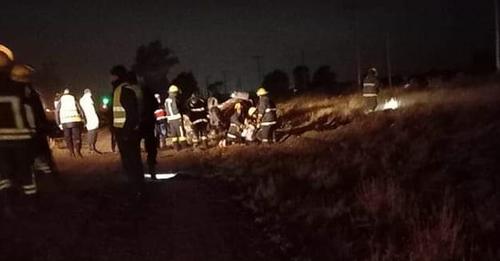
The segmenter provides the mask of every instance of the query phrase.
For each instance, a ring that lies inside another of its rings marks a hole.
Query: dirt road
[[[111,154],[100,156],[90,156],[78,161],[56,154],[63,179],[66,185],[64,189],[56,185],[51,177],[41,177],[40,189],[42,193],[40,198],[41,210],[35,215],[20,217],[14,221],[0,223],[0,260],[205,260],[277,260],[276,253],[248,215],[232,200],[225,185],[193,175],[180,175],[167,181],[148,184],[149,195],[144,201],[136,202],[127,192],[123,183],[120,179],[118,156]]]

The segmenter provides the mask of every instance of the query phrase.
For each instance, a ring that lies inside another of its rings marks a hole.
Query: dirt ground
[[[40,177],[40,211],[34,215],[20,216],[15,221],[3,221],[0,225],[0,260],[280,260],[278,253],[255,224],[252,217],[247,213],[232,199],[227,186],[216,181],[200,177],[199,173],[184,173],[163,182],[148,183],[149,194],[145,200],[138,202],[129,195],[121,175],[118,155],[108,152],[101,156],[84,154],[85,158],[80,160],[70,159],[60,150],[53,151],[61,174],[61,183],[53,177]],[[159,156],[159,171],[169,171],[167,162],[173,152],[162,152]]]

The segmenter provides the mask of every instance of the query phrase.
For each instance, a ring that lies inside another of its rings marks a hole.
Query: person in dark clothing
[[[380,82],[378,78],[378,74],[376,69],[374,68],[370,68],[372,69],[369,69],[366,77],[364,78],[363,83],[363,91],[362,89],[364,99],[365,101],[365,112],[373,112],[376,108],[378,105],[377,97],[378,97],[379,90],[380,86]]]
[[[77,156],[81,158],[83,157],[81,153],[82,141],[81,136],[83,125],[85,121],[83,111],[73,95],[71,95],[69,89],[65,89],[63,95],[62,95],[58,104],[58,108],[56,108],[57,116],[56,120],[61,129],[64,131],[64,135],[69,152],[72,157],[75,157],[75,150]]]
[[[36,103],[42,104],[39,99],[26,84],[18,84],[11,80],[10,75],[13,65],[13,57],[12,52],[4,46],[0,44],[0,114],[2,117],[0,124],[0,216],[7,218],[15,218],[12,207],[17,206],[21,206],[27,210],[34,211],[37,192],[37,187],[33,171],[33,164],[35,156],[37,128],[36,124],[42,121],[39,111],[36,107]],[[20,188],[24,192],[24,196],[21,202],[13,202],[10,196],[14,191],[15,186]]]
[[[208,146],[207,139],[208,141],[207,132],[208,123],[207,114],[207,104],[205,100],[196,93],[193,93],[188,101],[189,115],[194,133],[193,143],[196,148],[199,144],[201,142],[206,149]]]
[[[230,119],[230,126],[228,130],[227,135],[226,144],[229,145],[242,142],[241,141],[241,133],[244,128],[245,127],[243,123],[244,119],[243,120],[244,116],[242,113],[242,107],[240,103],[236,103],[234,107],[234,111],[235,110]]]
[[[129,84],[129,76],[128,72],[124,66],[119,65],[112,68],[110,72],[112,80],[111,84],[114,88],[112,105],[113,111],[112,123],[121,158],[122,166],[131,187],[133,193],[139,196],[143,193],[144,175],[140,149],[141,134],[140,129],[142,109],[141,110],[142,103],[141,99],[142,95],[140,88],[136,86]]]
[[[257,122],[260,127],[257,137],[260,138],[261,142],[265,144],[272,143],[274,140],[274,133],[276,128],[277,120],[276,107],[274,103],[270,99],[267,91],[263,88],[259,88],[257,92],[257,96],[259,97],[259,102],[257,108],[258,115]]]
[[[158,105],[153,93],[147,86],[143,85],[139,87],[142,93],[142,105],[143,107],[141,117],[140,130],[142,139],[144,139],[145,148],[147,155],[147,162],[148,170],[151,175],[151,179],[156,179],[156,170],[158,147],[158,139],[155,135],[155,118],[154,113],[158,107]],[[138,86],[137,76],[132,70],[129,74],[129,82],[131,85]]]

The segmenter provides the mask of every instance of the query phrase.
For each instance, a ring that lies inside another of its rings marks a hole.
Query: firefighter
[[[85,116],[86,122],[85,126],[87,129],[88,141],[90,153],[103,154],[96,149],[97,137],[98,136],[99,120],[94,104],[94,102],[92,98],[92,94],[90,89],[85,89],[82,97],[79,101],[81,107]]]
[[[20,206],[27,210],[34,211],[37,188],[32,167],[35,158],[37,125],[40,121],[42,115],[37,114],[36,103],[41,104],[38,96],[33,93],[32,89],[25,84],[17,84],[10,79],[10,73],[12,69],[14,58],[13,53],[6,47],[0,44],[0,115],[2,115],[2,120],[0,126],[0,199],[1,215],[7,218],[15,218],[11,207],[16,206]],[[14,186],[21,188],[24,195],[20,202],[13,202],[10,196],[15,191],[11,191]]]
[[[266,89],[261,87],[257,91],[256,93],[259,98],[259,102],[257,108],[257,122],[259,129],[259,133],[258,137],[259,137],[262,143],[267,144],[272,143],[274,139],[274,134],[277,122],[276,108],[273,102],[269,99],[268,93]]]
[[[205,100],[196,93],[193,93],[188,101],[189,117],[191,121],[194,134],[193,142],[195,147],[197,147],[201,141],[204,148],[208,148],[207,139],[208,141],[207,132],[208,123],[207,112],[207,104]]]
[[[248,114],[246,118],[245,119],[245,128],[242,133],[242,137],[244,137],[246,142],[249,143],[253,143],[255,140],[255,135],[257,127],[257,108],[255,107],[250,107],[248,110]]]
[[[35,155],[34,168],[37,172],[45,174],[52,174],[55,169],[55,165],[47,138],[48,135],[51,130],[50,129],[40,97],[32,85],[32,78],[35,72],[34,68],[28,65],[14,65],[10,73],[10,78],[14,85],[18,86],[15,88],[28,88],[32,95],[34,114],[38,116],[36,125],[37,127],[37,131],[34,139],[36,143],[35,150],[34,149]]]
[[[140,148],[141,134],[140,130],[142,107],[140,88],[129,84],[129,77],[127,69],[124,66],[118,65],[112,68],[110,72],[111,76],[111,83],[113,87],[113,92],[112,107],[113,111],[112,116],[112,124],[120,154],[123,169],[133,193],[139,196],[141,196],[144,182],[144,176]]]
[[[171,85],[168,90],[169,96],[165,101],[165,108],[167,112],[167,116],[168,122],[170,128],[172,140],[173,145],[176,150],[180,150],[182,148],[187,147],[187,140],[183,123],[183,117],[178,106],[178,96],[180,92],[179,88],[175,85]]]
[[[56,109],[57,113],[56,121],[62,131],[63,129],[66,143],[71,156],[74,157],[79,156],[77,157],[83,158],[81,151],[82,144],[81,137],[82,130],[84,121],[85,121],[84,115],[79,103],[76,101],[75,97],[71,94],[69,89],[65,89],[59,103]]]
[[[154,113],[156,121],[155,124],[155,134],[157,138],[159,141],[158,147],[162,149],[166,147],[167,127],[167,113],[162,102],[160,94],[156,93],[155,96],[158,106]]]
[[[242,112],[242,107],[241,103],[236,103],[234,107],[234,111],[235,110],[230,119],[230,126],[227,133],[227,137],[226,144],[229,145],[236,143],[240,143],[241,141],[241,134],[245,126],[243,123],[243,119],[242,119],[244,116]]]
[[[367,75],[364,79],[363,84],[363,91],[362,89],[364,99],[365,101],[365,112],[373,112],[376,108],[378,104],[377,97],[379,92],[380,84],[378,77],[378,73],[376,69],[371,67],[368,71]]]

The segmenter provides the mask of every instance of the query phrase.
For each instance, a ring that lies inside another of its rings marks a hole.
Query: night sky
[[[264,71],[268,72],[274,69],[281,69],[291,73],[292,69],[301,62],[301,50],[305,51],[305,63],[314,71],[319,65],[328,64],[338,73],[340,80],[355,80],[355,9],[358,13],[363,67],[378,66],[384,74],[385,36],[390,32],[394,70],[398,73],[420,72],[432,68],[449,68],[467,64],[476,50],[490,51],[494,48],[493,17],[493,1],[447,0],[424,0],[420,1],[398,0],[376,1],[358,0],[358,8],[353,4],[354,0],[306,1],[266,1],[262,0],[242,1],[235,0],[199,2],[194,0],[170,1],[163,0],[123,1],[109,0],[89,1],[47,0],[43,1],[10,1],[2,3],[2,15],[0,19],[0,41],[13,49],[19,61],[39,66],[43,61],[52,61],[58,64],[57,70],[66,83],[70,83],[76,88],[109,89],[108,71],[112,65],[120,63],[130,65],[139,45],[158,39],[175,52],[181,63],[173,69],[171,80],[179,71],[190,70],[194,72],[200,85],[204,86],[207,75],[213,81],[222,79],[222,71],[227,71],[228,86],[235,86],[239,76],[245,88],[254,88],[257,84],[257,67],[253,55],[262,55]]]

